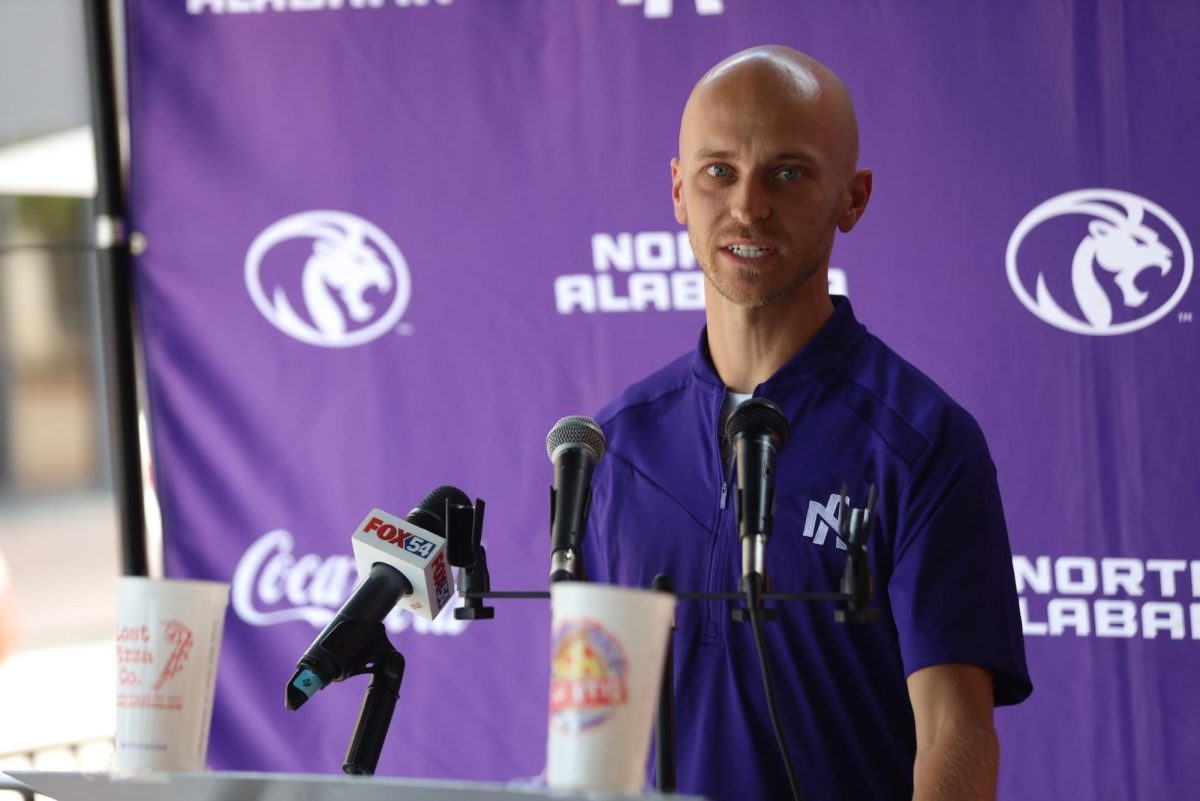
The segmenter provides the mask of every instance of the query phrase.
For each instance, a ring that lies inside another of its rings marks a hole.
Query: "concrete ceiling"
[[[83,3],[79,0],[1,0],[0,5],[0,110],[0,146],[87,124],[89,119],[87,74]]]

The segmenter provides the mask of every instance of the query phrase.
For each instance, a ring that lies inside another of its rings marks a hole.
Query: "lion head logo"
[[[247,254],[245,265],[247,288],[257,308],[269,321],[286,334],[309,344],[331,347],[346,347],[370,341],[396,325],[406,308],[410,293],[410,281],[406,262],[393,241],[376,226],[356,216],[336,211],[310,211],[281,219],[257,236]],[[265,278],[267,258],[275,259],[270,278]]]
[[[1193,268],[1191,244],[1179,223],[1162,208],[1142,197],[1114,190],[1094,189],[1066,193],[1040,204],[1019,223],[1008,243],[1007,274],[1015,293],[1026,307],[1045,322],[1071,332],[1095,335],[1121,334],[1143,328],[1162,318],[1179,302],[1189,285]],[[1064,281],[1065,254],[1041,242],[1030,249],[1033,255],[1018,253],[1033,232],[1056,219],[1083,218],[1084,226],[1058,231],[1058,237],[1077,236],[1070,261],[1069,284]],[[1018,264],[1038,264],[1035,277],[1031,294]],[[1051,259],[1037,260],[1048,253],[1056,254]]]

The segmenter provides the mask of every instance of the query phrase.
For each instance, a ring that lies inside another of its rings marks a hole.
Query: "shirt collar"
[[[770,397],[773,390],[780,390],[793,383],[804,380],[833,360],[865,333],[865,327],[857,321],[848,298],[835,295],[831,297],[835,310],[813,337],[774,374],[765,382],[756,387],[754,395]],[[713,364],[707,343],[707,326],[701,332],[698,346],[693,356],[692,369],[693,375],[704,383],[724,389],[724,385]]]

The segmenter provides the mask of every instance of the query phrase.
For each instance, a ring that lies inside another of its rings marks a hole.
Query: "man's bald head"
[[[810,320],[821,320],[831,307],[825,279],[835,231],[851,232],[864,212],[871,192],[871,171],[857,169],[858,133],[853,106],[843,82],[820,62],[790,48],[769,45],[742,51],[718,63],[697,83],[688,100],[681,120],[678,158],[672,160],[672,194],[677,222],[687,225],[693,251],[715,293],[740,309],[777,307],[780,300]],[[711,319],[718,300],[707,303]]]
[[[850,177],[857,168],[859,141],[856,116],[848,90],[838,76],[822,63],[804,53],[785,46],[767,45],[747,49],[728,57],[710,69],[695,85],[685,106],[680,127],[680,157],[687,157],[696,129],[714,106],[762,106],[792,109],[805,118],[796,120],[799,125],[820,124],[832,161]]]

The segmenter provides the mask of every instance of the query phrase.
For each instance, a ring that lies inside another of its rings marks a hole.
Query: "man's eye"
[[[727,165],[721,164],[714,164],[706,167],[706,173],[710,176],[716,178],[722,178],[728,176],[730,171]]]
[[[798,168],[792,167],[784,167],[777,171],[777,176],[784,181],[792,181],[801,177],[801,172]]]

